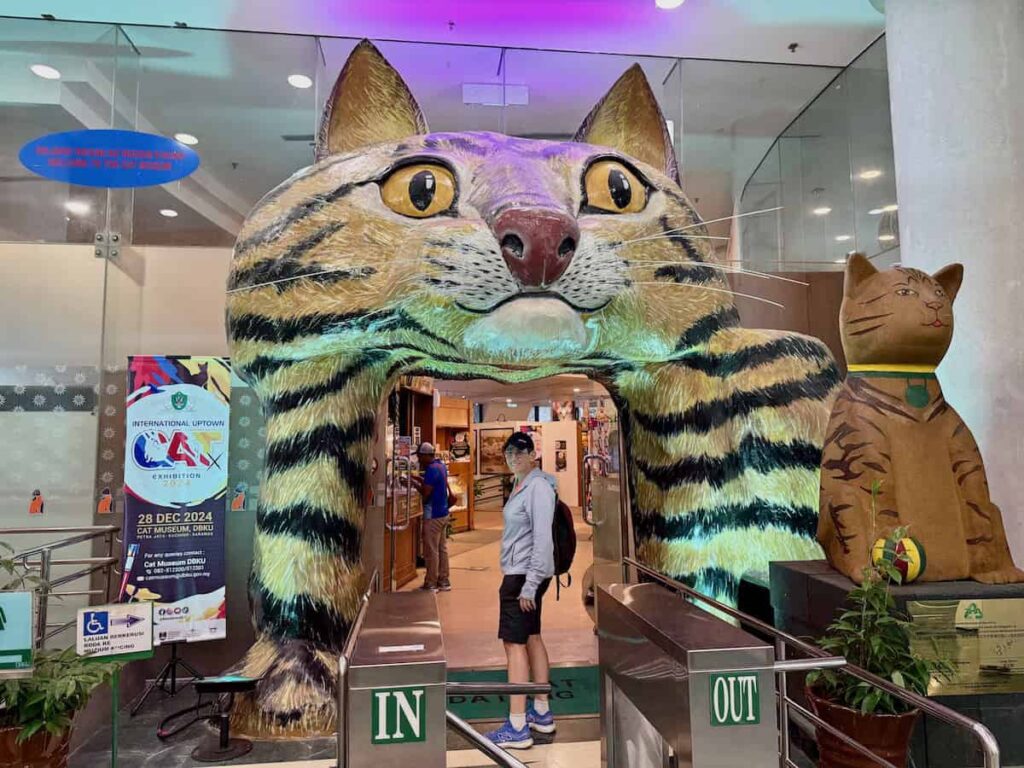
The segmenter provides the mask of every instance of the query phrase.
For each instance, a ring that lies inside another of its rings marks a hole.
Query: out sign
[[[412,742],[421,742],[426,740],[425,718],[426,714],[426,692],[424,688],[399,688],[395,689],[380,689],[372,691],[372,744],[390,744]]]
[[[710,675],[711,726],[722,726],[754,725],[760,723],[759,689],[757,673],[725,673]]]

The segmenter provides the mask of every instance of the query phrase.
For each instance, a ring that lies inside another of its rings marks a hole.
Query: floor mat
[[[577,667],[557,667],[551,669],[551,680],[552,688],[551,707],[556,716],[595,714],[599,712],[599,670],[597,666],[581,666]],[[448,708],[464,720],[496,719],[506,717],[508,710],[508,700],[506,696],[493,695],[489,696],[476,695],[472,696],[449,696]],[[504,670],[479,671],[474,670],[449,671],[448,680],[454,682],[507,682],[507,675]]]

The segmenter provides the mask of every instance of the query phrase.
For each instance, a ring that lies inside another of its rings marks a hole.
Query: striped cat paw
[[[335,724],[336,655],[325,648],[304,640],[275,638],[262,634],[233,671],[238,674],[261,678],[254,694],[243,696],[236,702],[232,717],[232,727],[240,734],[252,737],[267,737],[311,735],[331,735]]]

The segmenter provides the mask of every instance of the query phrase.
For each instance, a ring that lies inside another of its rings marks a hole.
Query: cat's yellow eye
[[[934,293],[935,297],[940,298],[945,298],[946,294],[942,288],[936,287]]]
[[[601,160],[591,165],[587,170],[584,179],[585,204],[589,207],[612,213],[634,213],[643,210],[647,201],[647,189],[631,170],[621,163],[613,160]]]
[[[917,295],[917,292],[911,289],[907,288],[901,288],[896,291],[896,295],[903,296],[913,296]]]
[[[452,172],[440,164],[426,163],[420,163],[402,167],[393,172],[381,185],[381,194],[383,202],[392,210],[400,214],[415,218],[425,218],[446,212],[452,207],[456,196],[456,182]]]

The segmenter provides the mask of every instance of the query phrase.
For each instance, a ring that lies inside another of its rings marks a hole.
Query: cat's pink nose
[[[937,311],[941,309],[945,306],[944,303],[945,302],[937,301],[926,302],[927,307]]]
[[[500,244],[502,254],[512,274],[523,287],[542,288],[554,283],[565,271],[573,258],[579,238],[579,228],[574,218],[559,211],[535,208],[509,208],[501,213],[494,221],[493,230]]]

